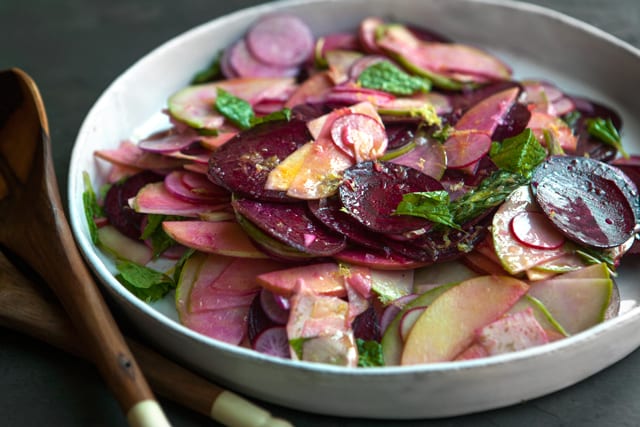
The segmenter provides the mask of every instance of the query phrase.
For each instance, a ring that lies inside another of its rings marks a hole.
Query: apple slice
[[[257,280],[262,286],[270,291],[282,296],[289,297],[294,293],[299,280],[303,280],[306,286],[318,295],[327,295],[343,297],[347,295],[345,286],[343,273],[338,264],[329,262],[327,263],[314,264],[275,271],[258,275]]]
[[[406,365],[449,361],[471,345],[475,336],[475,331],[498,319],[514,305],[527,291],[529,287],[526,283],[508,276],[482,276],[464,281],[444,293],[433,301],[418,319],[408,335],[401,357],[401,364]]]
[[[551,279],[533,282],[530,288],[528,295],[540,301],[562,328],[569,334],[575,334],[602,322],[605,317],[605,313],[610,302],[613,289],[613,283],[609,276],[609,272],[605,264],[596,264],[591,266],[557,276]]]
[[[486,349],[489,355],[494,355],[507,353],[526,349],[548,343],[549,339],[546,332],[537,320],[532,308],[527,309],[507,315],[493,322],[479,330],[477,338],[478,342]]]

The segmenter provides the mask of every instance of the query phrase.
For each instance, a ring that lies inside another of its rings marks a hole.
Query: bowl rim
[[[347,376],[383,376],[420,373],[445,373],[452,370],[463,371],[477,368],[511,364],[559,352],[566,348],[588,343],[611,329],[623,328],[640,320],[640,307],[634,307],[624,314],[608,320],[587,330],[558,341],[516,352],[472,360],[403,366],[388,366],[372,369],[352,368],[283,359],[259,353],[253,350],[229,344],[207,337],[189,329],[159,312],[155,309],[132,295],[115,279],[112,273],[98,256],[98,249],[92,244],[86,229],[86,220],[78,198],[83,192],[81,175],[82,171],[78,169],[78,159],[81,155],[78,142],[88,133],[89,121],[112,91],[130,74],[150,58],[178,45],[202,32],[209,32],[210,28],[240,19],[247,15],[254,15],[292,7],[320,3],[337,3],[339,0],[282,0],[241,9],[199,24],[157,46],[136,61],[107,86],[85,116],[73,146],[68,177],[68,205],[73,234],[84,258],[103,284],[121,300],[154,321],[193,341],[230,352],[241,359],[250,359],[272,363],[300,370]],[[454,0],[459,2],[504,7],[523,13],[536,14],[591,34],[627,52],[640,61],[640,49],[590,24],[555,10],[539,5],[509,0]]]

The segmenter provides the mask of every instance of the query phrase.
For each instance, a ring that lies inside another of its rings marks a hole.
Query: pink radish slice
[[[245,36],[247,46],[253,56],[263,63],[279,67],[291,67],[296,66],[312,56],[314,45],[314,38],[310,29],[304,21],[296,16],[289,14],[270,14],[263,17],[255,23]]]
[[[194,142],[198,141],[200,138],[199,134],[194,130],[187,130],[184,132],[176,132],[175,129],[165,131],[156,133],[143,140],[138,143],[138,147],[146,151],[161,153],[168,153],[178,151],[190,146]]]
[[[184,185],[190,190],[204,196],[213,197],[220,197],[229,195],[227,190],[213,183],[202,174],[186,172],[182,174],[181,179]]]
[[[289,342],[285,326],[273,326],[262,331],[255,339],[253,345],[254,350],[269,355],[284,358],[290,358]]]
[[[229,63],[233,71],[240,77],[291,77],[296,75],[298,71],[298,67],[293,67],[285,68],[272,65],[261,62],[253,56],[251,51],[249,51],[244,40],[239,40],[230,47],[230,54]]]
[[[376,40],[376,36],[377,28],[384,23],[381,19],[374,17],[370,17],[361,21],[358,31],[358,37],[364,51],[375,54],[381,53],[383,51],[378,46]]]
[[[260,292],[260,303],[263,310],[269,319],[280,325],[284,325],[287,323],[289,315],[289,309],[283,306],[283,298],[279,295],[277,296],[270,291],[263,288]]]
[[[181,318],[182,323],[188,328],[207,336],[216,339],[232,344],[237,345],[241,343],[245,335],[247,320],[248,306],[228,309],[213,310],[197,313],[185,313]]]
[[[225,49],[220,60],[220,69],[223,75],[228,79],[232,79],[240,77],[236,71],[232,67],[230,59],[231,57],[231,49]]]
[[[413,307],[408,310],[403,314],[400,322],[398,326],[399,328],[399,332],[403,342],[405,341],[410,332],[418,318],[419,318],[426,309],[426,307],[422,306],[420,307]]]
[[[447,167],[452,168],[463,168],[473,164],[490,151],[491,143],[491,139],[487,134],[478,132],[456,132],[444,143],[444,147],[447,157]]]
[[[130,205],[134,208],[135,211],[140,213],[155,214],[176,215],[188,217],[197,217],[201,214],[219,211],[229,207],[229,203],[193,203],[187,202],[176,197],[167,190],[164,183],[152,183],[145,186],[139,191],[135,198],[130,201]]]
[[[356,80],[364,70],[373,65],[379,62],[386,61],[390,61],[388,58],[382,55],[368,55],[359,59],[353,63],[349,69],[349,75],[352,79]]]
[[[418,296],[415,294],[410,294],[399,298],[395,300],[385,308],[380,319],[380,329],[383,335],[387,328],[395,318],[402,310],[405,305],[414,300]]]
[[[334,143],[344,152],[354,158],[358,162],[375,159],[381,156],[385,152],[388,142],[387,135],[382,125],[376,120],[370,116],[357,113],[340,116],[333,122],[331,130],[331,136]]]
[[[511,220],[510,229],[515,238],[520,242],[528,246],[539,249],[556,249],[562,246],[565,240],[562,234],[556,230],[544,214],[537,212],[522,211]]]
[[[228,193],[226,194],[223,193],[219,195],[212,194],[210,195],[206,193],[206,189],[202,193],[193,188],[189,188],[183,181],[183,176],[189,172],[178,170],[172,172],[165,177],[164,182],[167,191],[176,197],[184,201],[192,203],[219,203],[225,201],[229,201]]]

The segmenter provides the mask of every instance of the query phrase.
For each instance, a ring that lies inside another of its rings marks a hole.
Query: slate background
[[[24,69],[35,79],[42,93],[48,113],[54,150],[53,154],[62,196],[66,200],[66,177],[71,148],[85,114],[109,83],[139,58],[155,47],[196,25],[232,11],[265,2],[256,1],[172,0],[0,0],[0,69],[16,66]],[[125,426],[126,422],[115,401],[93,368],[88,364],[12,331],[0,328],[0,426]],[[265,404],[272,412],[301,426],[443,427],[574,426],[591,427],[640,425],[640,349],[617,364],[572,387],[548,396],[507,408],[473,415],[445,419],[395,422],[349,419],[321,416]],[[640,3],[636,0],[534,0],[530,2],[552,8],[592,24],[640,48]],[[192,427],[217,425],[213,421],[161,399],[164,408],[174,426]],[[487,383],[487,394],[493,386]],[[530,375],[545,375],[533,371]]]

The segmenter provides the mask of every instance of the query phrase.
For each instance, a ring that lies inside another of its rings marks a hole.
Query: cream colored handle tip
[[[153,400],[144,400],[131,407],[127,414],[127,420],[130,427],[170,427],[170,424],[157,401]]]
[[[294,427],[288,421],[277,418],[273,418],[269,412],[252,403],[240,396],[229,391],[223,391],[214,402],[211,409],[211,417],[215,420],[229,427]]]

